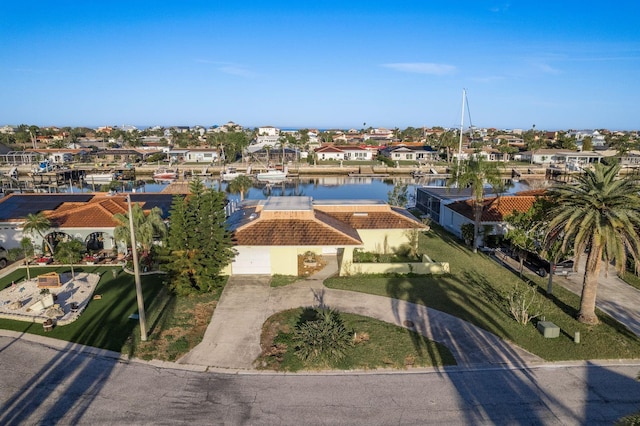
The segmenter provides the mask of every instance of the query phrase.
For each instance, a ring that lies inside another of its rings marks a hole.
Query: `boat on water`
[[[89,184],[98,185],[108,184],[115,180],[118,180],[119,174],[113,170],[109,172],[100,172],[85,174],[84,179],[85,183]]]
[[[178,173],[177,169],[162,168],[158,168],[155,173],[154,171],[153,178],[155,180],[173,180],[177,179],[178,175]]]
[[[267,171],[258,173],[256,176],[257,180],[263,182],[270,182],[268,183],[277,182],[281,182],[287,179],[287,169],[285,166],[284,170],[278,170],[274,168],[267,169]]]
[[[220,176],[222,181],[225,182],[231,181],[239,176],[246,174],[241,172],[240,172],[234,167],[227,167],[221,171],[221,175]],[[250,171],[247,172],[250,173]]]

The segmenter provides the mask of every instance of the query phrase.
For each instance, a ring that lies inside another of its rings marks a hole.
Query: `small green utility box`
[[[537,325],[537,329],[542,333],[545,338],[555,338],[559,337],[560,329],[557,325],[549,321],[540,321]]]

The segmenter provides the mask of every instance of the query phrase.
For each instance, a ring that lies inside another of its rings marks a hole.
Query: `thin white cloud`
[[[382,64],[381,66],[402,72],[435,75],[449,75],[456,72],[458,69],[454,66],[446,64],[428,63],[419,62],[417,63],[396,63]]]
[[[208,64],[215,65],[217,70],[223,73],[236,76],[248,78],[252,78],[257,76],[258,74],[241,65],[236,64],[227,62],[214,61],[205,59],[196,59],[195,62],[204,64]]]
[[[548,64],[544,63],[535,63],[534,66],[536,68],[540,71],[547,74],[560,74],[561,72],[562,71],[558,69],[553,67]]]
[[[243,77],[252,78],[256,76],[256,73],[245,68],[240,66],[229,65],[218,68],[218,70],[224,73],[231,75]]]
[[[510,3],[503,3],[505,4],[497,5],[489,9],[491,12],[495,13],[499,13],[508,11],[510,7]]]

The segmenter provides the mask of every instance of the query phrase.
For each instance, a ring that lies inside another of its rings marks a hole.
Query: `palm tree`
[[[50,243],[44,237],[44,233],[51,228],[51,221],[41,212],[33,214],[33,213],[28,214],[25,219],[23,226],[23,232],[33,235],[34,233],[38,234],[46,245],[52,256],[53,254],[53,248]]]
[[[244,175],[240,175],[235,178],[229,183],[228,190],[232,193],[240,193],[240,200],[243,201],[244,199],[244,195],[252,186],[253,182],[248,176]]]
[[[477,240],[482,214],[484,207],[485,184],[489,184],[495,193],[504,191],[504,184],[501,179],[499,171],[496,164],[484,160],[482,156],[474,156],[453,166],[450,177],[447,182],[447,187],[457,187],[458,191],[468,187],[471,189],[474,215],[474,228],[473,251],[477,253]]]
[[[29,265],[31,259],[34,254],[34,248],[30,238],[26,237],[23,237],[20,242],[22,252],[23,252],[25,260],[25,264],[27,272],[27,279],[29,280],[31,279]]]
[[[70,265],[71,271],[72,281],[75,276],[73,265],[79,262],[82,257],[81,253],[83,249],[83,244],[79,241],[74,239],[70,239],[72,240],[60,242],[56,247],[55,258],[62,263],[66,263]]]
[[[598,280],[602,262],[615,262],[618,272],[624,272],[627,257],[630,253],[638,266],[640,259],[640,237],[638,233],[640,226],[640,183],[636,178],[629,176],[618,179],[619,165],[604,166],[597,163],[593,170],[587,170],[576,179],[576,184],[553,187],[549,192],[553,207],[547,211],[550,219],[546,231],[547,241],[552,242],[558,240],[562,241],[562,251],[566,252],[569,246],[573,247],[577,263],[581,254],[588,250],[583,280],[580,308],[578,319],[582,323],[597,324],[599,320],[595,314],[595,306]]]
[[[142,252],[141,258],[148,255],[154,242],[158,238],[162,238],[166,235],[167,229],[166,225],[162,217],[162,212],[160,208],[154,206],[147,215],[139,204],[133,204],[132,209],[136,243],[141,248]],[[114,229],[114,238],[118,241],[124,242],[128,247],[131,243],[130,223],[128,213],[118,213],[113,216],[119,225]]]

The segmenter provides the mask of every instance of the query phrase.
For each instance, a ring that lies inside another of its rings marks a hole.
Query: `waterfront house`
[[[194,163],[201,163],[210,164],[218,161],[219,156],[218,154],[218,150],[213,148],[191,148],[186,151],[183,156],[184,161]]]
[[[388,146],[380,150],[380,155],[387,157],[394,161],[415,161],[423,163],[424,162],[433,162],[439,160],[439,153],[431,147],[422,145],[418,146],[401,144],[400,145]]]
[[[87,193],[19,194],[15,193],[0,199],[0,244],[8,249],[20,246],[21,239],[26,236],[32,239],[37,251],[45,252],[46,246],[42,243],[46,238],[54,247],[58,242],[74,238],[84,243],[88,250],[99,251],[113,251],[117,249],[113,232],[118,223],[112,218],[115,213],[127,213],[128,207],[125,195],[110,195],[103,193]],[[170,207],[174,194],[168,193],[134,193],[130,195],[133,203],[140,203],[145,212],[156,206],[161,209],[164,218],[168,217]],[[51,221],[51,228],[44,233],[44,238],[38,235],[24,235],[22,228],[28,214],[42,212]]]
[[[562,149],[541,149],[534,151],[529,151],[523,152],[513,157],[517,160],[526,161],[534,164],[549,165],[562,168],[565,168],[569,171],[576,171],[584,167],[592,164],[601,162],[605,155],[601,152],[581,152]]]
[[[345,160],[345,152],[337,146],[331,145],[324,145],[314,151],[318,160],[323,161],[332,160],[336,161],[340,161]]]
[[[340,161],[347,160],[359,160],[368,161],[373,159],[374,155],[374,150],[368,147],[362,146],[340,145],[340,146],[328,144],[316,149],[315,152],[318,159],[322,161],[331,160]]]
[[[266,200],[254,200],[247,202],[228,218],[237,255],[226,272],[233,275],[256,274],[267,274],[298,275],[298,257],[307,253],[318,255],[337,255],[341,273],[347,273],[353,262],[353,252],[355,248],[378,253],[391,253],[408,242],[407,230],[424,230],[425,226],[404,209],[392,207],[382,200],[317,200],[304,196],[289,197],[270,197]]]
[[[514,212],[527,212],[533,205],[538,196],[542,195],[543,191],[534,192],[529,191],[525,194],[505,195],[497,197],[484,198],[482,214],[480,221],[480,228],[478,234],[479,242],[479,246],[486,244],[486,238],[491,235],[502,236],[507,232],[508,228],[504,218]],[[474,209],[473,199],[468,199],[455,201],[444,206],[444,214],[441,221],[444,227],[450,232],[462,239],[461,228],[466,224],[475,224]]]

